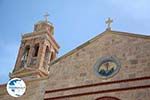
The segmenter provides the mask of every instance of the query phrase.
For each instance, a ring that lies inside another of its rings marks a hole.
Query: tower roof
[[[35,25],[40,24],[47,24],[51,26],[54,26],[52,25],[54,24],[49,21],[43,20],[38,21]]]

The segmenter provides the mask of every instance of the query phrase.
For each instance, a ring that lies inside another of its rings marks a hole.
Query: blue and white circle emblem
[[[109,78],[113,76],[119,72],[121,65],[121,64],[119,60],[116,56],[104,56],[106,57],[101,57],[101,58],[97,60],[96,64],[94,66],[94,71],[98,77],[105,78]]]
[[[14,97],[19,97],[23,95],[25,93],[26,89],[26,85],[24,81],[22,79],[18,78],[14,78],[10,80],[9,81],[7,84],[7,90],[8,94]]]

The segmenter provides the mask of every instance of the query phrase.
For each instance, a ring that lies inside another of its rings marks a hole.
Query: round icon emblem
[[[120,69],[121,65],[118,59],[114,56],[106,56],[108,57],[103,57],[97,60],[97,61],[94,67],[94,70],[98,77],[99,76],[102,78],[109,78],[113,76],[117,73],[118,73],[119,69]]]
[[[25,93],[26,89],[26,85],[24,81],[22,79],[18,78],[14,78],[10,80],[9,81],[7,84],[7,90],[8,94],[14,97],[19,97],[23,95]]]

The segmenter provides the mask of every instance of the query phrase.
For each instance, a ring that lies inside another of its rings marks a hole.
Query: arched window
[[[106,97],[101,97],[94,100],[121,100],[115,97],[105,96]]]
[[[21,67],[25,67],[25,65],[26,65],[29,53],[30,47],[31,46],[27,45],[24,50],[21,60]]]
[[[33,57],[37,57],[38,55],[39,47],[39,43],[37,44],[35,44],[34,48]]]

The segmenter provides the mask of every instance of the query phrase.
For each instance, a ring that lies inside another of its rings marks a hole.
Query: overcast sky
[[[59,55],[60,56],[64,54],[90,39],[106,30],[105,20],[110,16],[114,21],[112,25],[112,29],[116,31],[120,31],[131,32],[135,33],[140,34],[150,35],[150,5],[149,7],[150,1],[148,0],[0,0],[0,83],[6,83],[8,80],[8,73],[11,72],[15,64],[18,51],[20,45],[21,35],[28,32],[32,32],[34,24],[40,20],[44,20],[43,16],[46,11],[50,14],[49,20],[53,23],[55,27],[55,31],[54,36],[56,40],[60,46]]]

